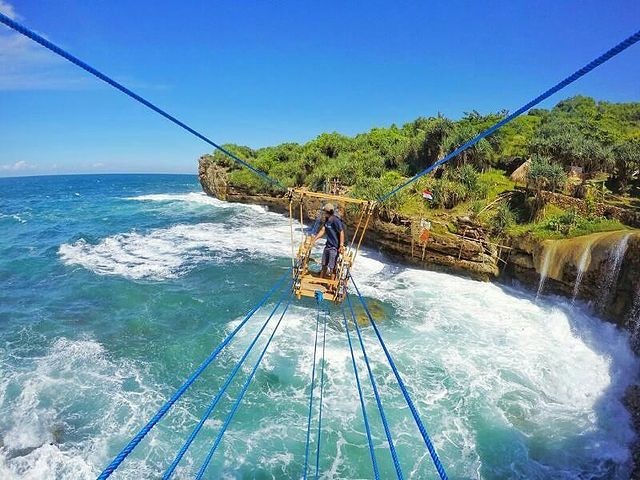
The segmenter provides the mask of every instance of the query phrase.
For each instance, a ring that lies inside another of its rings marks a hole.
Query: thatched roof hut
[[[512,181],[517,182],[515,183],[520,184],[527,185],[527,178],[529,170],[531,164],[531,160],[527,160],[519,167],[512,173],[510,177]]]

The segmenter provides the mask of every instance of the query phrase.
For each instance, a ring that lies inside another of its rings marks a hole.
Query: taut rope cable
[[[349,296],[347,293],[346,297],[358,337],[361,349],[372,387],[382,422],[396,472],[397,478],[401,480],[403,479],[403,475],[395,447],[390,430],[379,394],[376,383],[368,358],[355,313]]]
[[[442,480],[447,480],[447,475],[433,444],[429,436],[417,410],[410,396],[390,354],[383,340],[379,330],[352,276],[350,275],[352,283],[374,330],[395,376],[399,386],[407,403],[430,454],[435,467],[441,479]]]
[[[517,110],[453,151],[447,155],[405,182],[379,198],[377,202],[384,202],[403,188],[414,182],[423,176],[429,173],[488,136],[507,123],[524,113],[531,108],[540,103],[552,95],[575,81],[636,43],[640,40],[640,31],[638,31],[606,52],[549,89]]]
[[[326,337],[326,333],[328,318],[328,307],[325,311],[324,319],[322,352],[321,365],[321,373],[320,390],[319,405],[318,424],[316,444],[316,456],[315,475],[315,479],[318,480],[319,476],[319,468],[321,445],[321,430],[323,406],[323,396],[325,372],[325,357]]]
[[[87,72],[91,74],[164,117],[170,121],[223,153],[236,162],[249,169],[264,179],[281,189],[286,189],[279,181],[254,167],[228,150],[219,145],[175,117],[108,76],[36,33],[5,15],[0,12],[0,22],[31,39],[54,53],[64,58]]]
[[[167,412],[219,354],[253,315],[271,296],[274,292],[280,288],[287,277],[289,276],[291,269],[288,269],[285,273],[249,313],[245,317],[241,322],[216,348],[202,363],[171,397],[159,410],[149,422],[144,426],[118,455],[114,459],[97,478],[101,480],[108,478],[118,467],[148,433],[164,416]]]
[[[259,356],[250,374],[240,392],[216,438],[206,458],[196,476],[196,480],[201,480],[227,429],[241,402],[248,389],[251,382],[258,368],[286,313],[292,300],[293,292],[290,292],[287,302],[271,334]]]
[[[358,372],[352,345],[346,314],[344,303],[342,305],[342,311],[345,329],[347,336],[357,387],[359,396],[367,438],[370,455],[371,457],[375,480],[379,480],[379,472],[374,450],[367,413]]]
[[[204,424],[208,419],[244,362],[258,340],[285,298],[287,290],[284,290],[280,298],[263,324],[259,331],[245,351],[241,358],[237,363],[216,395],[212,400],[199,422],[193,430],[181,448],[173,461],[163,476],[163,480],[168,480],[174,472],[179,463]],[[292,281],[289,288],[293,285]]]
[[[305,448],[304,468],[303,473],[303,479],[307,479],[309,448],[310,441],[311,421],[313,404],[313,400],[315,384],[315,374],[316,360],[318,337],[320,314],[321,310],[318,304],[315,333],[313,360],[310,395],[309,402],[309,407],[307,423],[307,430]]]

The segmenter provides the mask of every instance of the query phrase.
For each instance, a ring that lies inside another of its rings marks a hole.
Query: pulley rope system
[[[413,400],[363,296],[350,271],[359,250],[377,202],[354,199],[349,197],[315,193],[302,189],[288,189],[292,252],[292,265],[165,403],[100,474],[99,479],[108,478],[193,384],[256,313],[279,291],[280,296],[259,330],[253,338],[165,472],[163,478],[170,478],[206,422],[211,416],[274,316],[281,310],[278,319],[232,405],[207,454],[196,475],[197,480],[204,476],[216,452],[292,302],[294,296],[315,296],[318,303],[315,332],[313,361],[305,446],[303,478],[307,478],[308,474],[314,391],[316,384],[316,366],[320,321],[323,316],[322,357],[320,363],[320,385],[316,441],[315,478],[319,477],[323,396],[327,363],[325,353],[329,315],[328,309],[322,310],[322,298],[341,304],[344,328],[350,353],[374,478],[379,479],[380,475],[367,407],[351,337],[349,323],[353,324],[382,424],[397,478],[403,478],[400,461],[369,360],[364,340],[347,286],[349,280],[366,316],[429,453],[440,480],[447,480],[447,475]],[[309,278],[308,266],[312,245],[311,241],[320,224],[320,213],[309,235],[302,234],[297,257],[294,248],[293,203],[298,200],[301,228],[305,223],[303,203],[304,198],[314,198],[318,201],[329,199],[360,208],[358,222],[352,239],[345,251],[333,282],[319,282]],[[73,55],[0,12],[0,22],[24,35],[103,81],[202,140],[278,188],[287,190],[279,181],[258,169],[178,119]],[[401,190],[447,162],[514,119],[628,48],[640,40],[640,30],[586,65],[416,175],[377,199],[378,204],[384,202]],[[350,314],[348,318],[345,306],[345,298]]]

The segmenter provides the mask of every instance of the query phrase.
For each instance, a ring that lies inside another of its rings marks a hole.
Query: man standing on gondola
[[[344,253],[344,247],[345,233],[344,226],[341,219],[334,213],[334,207],[332,203],[328,203],[323,206],[324,221],[322,226],[314,239],[314,243],[326,234],[326,242],[322,257],[322,261],[321,278],[332,277],[335,273],[336,261],[339,254]]]

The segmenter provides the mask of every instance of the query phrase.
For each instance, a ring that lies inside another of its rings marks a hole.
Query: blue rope
[[[428,449],[435,467],[441,479],[442,480],[447,480],[447,475],[433,444],[421,419],[419,414],[409,394],[397,368],[383,340],[379,330],[352,276],[350,275],[351,280],[356,292],[373,328],[396,378],[398,384],[409,407],[425,443]]]
[[[323,398],[325,363],[326,332],[327,326],[328,310],[326,309],[324,318],[323,339],[321,365],[321,373],[320,390],[319,407],[318,424],[317,435],[315,475],[315,479],[317,480],[319,476],[319,468],[321,444],[321,430],[322,420],[323,402]]]
[[[154,416],[133,438],[126,446],[103,471],[98,477],[98,480],[104,480],[110,476],[148,433],[164,416],[173,405],[193,383],[226,346],[259,308],[266,302],[275,291],[279,289],[290,273],[290,268],[271,289],[245,317],[241,322],[218,346],[209,356],[192,374],[163,406],[159,410]]]
[[[206,458],[196,476],[196,480],[201,480],[230,423],[247,391],[252,380],[258,368],[288,309],[291,303],[293,292],[291,292],[279,319],[258,358],[249,376],[245,382],[223,425],[219,431],[217,436]]]
[[[0,22],[31,39],[56,54],[62,57],[91,74],[164,117],[175,124],[223,153],[239,164],[249,169],[264,179],[281,189],[286,189],[279,181],[254,167],[231,152],[223,147],[217,144],[205,136],[160,108],[91,66],[24,26],[5,15],[0,12]]]
[[[369,452],[371,457],[375,480],[379,480],[379,472],[377,462],[375,455],[367,413],[356,363],[346,315],[345,307],[343,302],[342,307],[343,320],[346,332],[356,381],[364,422],[368,442]]]
[[[414,182],[423,176],[429,173],[488,136],[507,123],[519,116],[557,92],[580,78],[636,43],[640,40],[640,31],[638,31],[566,78],[497,123],[456,149],[452,152],[443,158],[414,176],[378,199],[380,203],[385,201],[403,188]]]
[[[245,351],[241,358],[237,363],[232,371],[216,395],[213,399],[197,425],[191,433],[181,448],[173,461],[163,476],[163,480],[168,480],[174,472],[179,463],[201,429],[219,402],[222,396],[229,386],[237,373],[252,350],[254,346],[285,298],[287,290],[285,290],[259,331]]]
[[[355,313],[349,296],[347,293],[346,297],[351,313],[361,348],[363,356],[367,369],[381,419],[384,427],[385,433],[389,446],[394,465],[398,479],[403,480],[403,475],[395,447],[380,397],[378,391],[376,383],[370,365]]]
[[[307,423],[307,428],[305,450],[305,454],[303,475],[303,479],[307,479],[309,448],[310,442],[311,422],[315,381],[315,375],[316,359],[320,314],[320,308],[318,307],[317,313],[314,348],[310,395],[309,402],[309,407]]]

